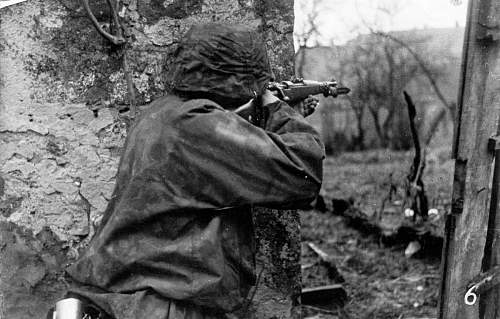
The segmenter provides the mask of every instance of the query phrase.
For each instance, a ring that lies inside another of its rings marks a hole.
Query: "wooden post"
[[[447,216],[445,243],[443,250],[441,294],[439,312],[439,319],[476,319],[485,314],[484,307],[480,309],[479,304],[484,305],[485,296],[479,298],[483,300],[470,307],[463,302],[467,284],[484,269],[489,262],[484,262],[490,257],[485,255],[485,251],[491,251],[491,242],[486,241],[490,214],[489,207],[493,154],[488,151],[488,139],[497,132],[500,104],[500,31],[498,27],[500,20],[500,0],[469,0],[469,6],[464,48],[462,72],[458,102],[458,113],[454,148],[455,168],[451,214]],[[493,314],[485,319],[496,318]],[[500,306],[497,301],[493,306]]]

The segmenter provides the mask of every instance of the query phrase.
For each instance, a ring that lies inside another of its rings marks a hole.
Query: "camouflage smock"
[[[297,113],[284,102],[278,102],[268,105],[269,118],[264,129],[254,126],[233,112],[227,110],[211,100],[201,99],[188,100],[174,95],[169,95],[154,102],[143,112],[128,134],[117,175],[116,185],[100,226],[89,247],[67,271],[76,283],[71,291],[89,299],[117,319],[166,318],[168,310],[166,306],[171,299],[223,312],[229,312],[241,306],[255,281],[254,264],[254,238],[251,211],[252,205],[276,207],[284,205],[290,208],[308,203],[314,199],[321,185],[324,149],[316,131]],[[263,87],[255,81],[255,90]],[[238,82],[238,72],[231,77]],[[233,49],[233,55],[243,48]]]

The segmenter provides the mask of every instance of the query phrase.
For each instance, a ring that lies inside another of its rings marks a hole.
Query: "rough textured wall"
[[[78,249],[85,246],[92,235],[114,187],[114,177],[129,120],[127,111],[129,102],[126,75],[123,66],[123,50],[113,47],[95,31],[77,0],[30,0],[0,10],[0,318],[38,318],[65,290],[62,268],[78,256]],[[128,31],[127,54],[138,105],[144,104],[163,94],[168,86],[167,74],[172,53],[183,33],[194,23],[211,21],[240,22],[253,26],[265,35],[276,78],[287,79],[293,72],[292,62],[293,0],[165,0],[120,0],[118,10],[122,23]],[[293,302],[292,294],[300,292],[299,244],[298,219],[295,212],[280,213],[276,211],[263,210],[255,216],[260,238],[259,264],[264,266],[253,308],[258,318],[289,318]],[[105,29],[109,30],[110,13],[105,0],[90,1],[94,13]]]

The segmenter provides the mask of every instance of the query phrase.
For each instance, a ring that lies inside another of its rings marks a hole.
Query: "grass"
[[[313,316],[317,318],[436,318],[439,281],[439,257],[418,255],[411,258],[405,257],[406,244],[384,247],[376,236],[360,232],[349,227],[342,217],[316,211],[302,211],[301,215],[302,229],[302,264],[312,264],[318,260],[317,256],[308,248],[307,243],[312,242],[328,253],[334,259],[338,269],[346,281],[344,285],[351,299],[339,313],[327,313],[315,310],[305,309],[305,316]],[[402,183],[410,167],[413,155],[409,152],[370,151],[370,152],[347,153],[336,157],[326,158],[324,169],[324,183],[321,192],[327,203],[332,199],[346,199],[351,198],[360,210],[369,215],[379,209],[383,198],[387,194],[391,180],[397,184]],[[423,179],[431,208],[438,208],[443,215],[450,207],[453,161],[448,158],[449,150],[439,149],[429,152]],[[303,270],[303,287],[311,287],[325,285],[333,283],[324,267],[316,264]]]

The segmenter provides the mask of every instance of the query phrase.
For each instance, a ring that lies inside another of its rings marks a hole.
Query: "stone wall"
[[[274,71],[278,78],[289,78],[293,71],[293,0],[120,0],[118,6],[120,19],[127,32],[128,45],[125,50],[114,47],[97,33],[77,0],[29,0],[0,10],[0,318],[29,318],[42,317],[47,308],[64,292],[65,283],[62,269],[78,257],[78,250],[88,243],[113,190],[117,164],[130,120],[128,108],[130,102],[127,87],[127,73],[133,84],[137,104],[142,105],[163,94],[169,85],[167,76],[173,51],[183,33],[194,23],[213,21],[246,23],[262,32],[267,42]],[[260,281],[262,289],[255,294],[253,308],[257,318],[285,318],[290,316],[292,305],[298,302],[292,297],[300,291],[299,244],[298,219],[295,212],[284,213],[264,210],[256,216],[260,238],[260,268],[264,267]],[[90,1],[97,19],[109,33],[111,14],[105,0]],[[267,231],[270,224],[281,228],[280,235]],[[127,57],[129,73],[125,72],[123,62],[124,50]]]

